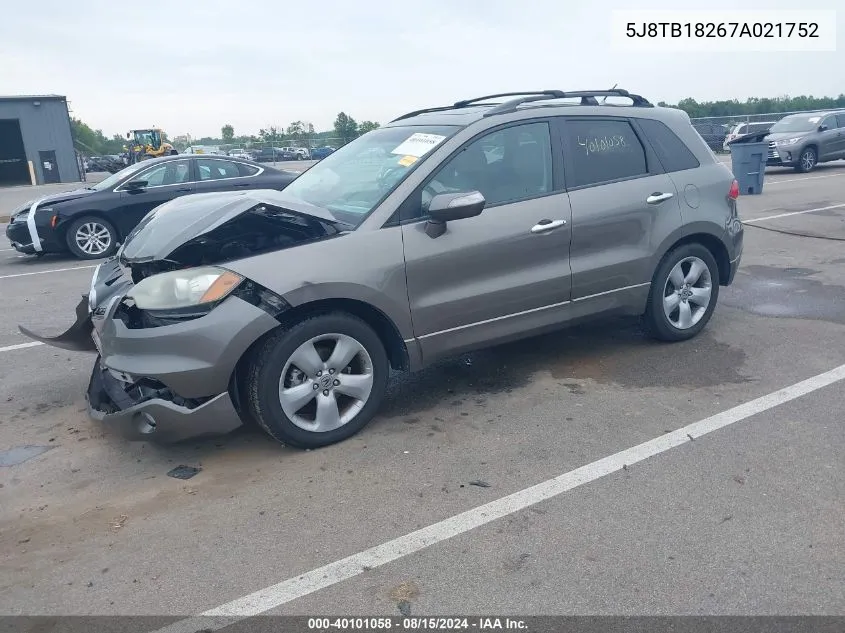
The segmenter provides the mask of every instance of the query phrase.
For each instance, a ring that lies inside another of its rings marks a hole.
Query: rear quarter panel
[[[733,260],[742,253],[744,231],[737,211],[738,203],[730,200],[728,194],[734,177],[730,169],[719,160],[689,122],[689,118],[684,112],[664,112],[663,120],[695,155],[700,164],[697,168],[669,173],[677,189],[682,219],[681,227],[667,236],[655,254],[655,266],[675,242],[692,235],[705,234],[719,240],[725,247],[729,260]]]

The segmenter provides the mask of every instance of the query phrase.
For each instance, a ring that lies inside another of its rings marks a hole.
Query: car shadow
[[[622,317],[583,325],[446,359],[415,373],[394,372],[390,378],[388,392],[376,418],[356,437],[373,439],[371,433],[402,432],[401,420],[408,424],[452,409],[463,416],[490,415],[488,398],[498,394],[507,394],[526,387],[539,379],[560,390],[563,397],[585,393],[585,383],[590,382],[631,389],[660,388],[696,388],[749,381],[740,371],[745,361],[745,351],[715,340],[707,330],[691,341],[669,344],[652,340],[645,335],[638,319]],[[225,436],[190,440],[173,445],[154,446],[153,452],[168,463],[189,459],[202,461],[225,449],[228,456],[240,455],[249,460],[266,458],[272,460],[298,455],[304,451],[279,445],[256,426],[247,424]],[[702,371],[691,373],[685,370],[687,356],[693,349]]]

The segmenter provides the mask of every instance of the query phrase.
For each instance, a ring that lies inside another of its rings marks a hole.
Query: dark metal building
[[[25,95],[21,96],[0,96],[0,186],[35,184],[77,182],[83,180],[73,143],[69,112],[66,97],[58,95]]]

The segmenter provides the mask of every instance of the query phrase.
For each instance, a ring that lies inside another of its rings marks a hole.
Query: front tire
[[[118,234],[113,225],[106,220],[95,216],[84,216],[71,223],[66,233],[66,242],[71,253],[79,259],[87,260],[104,258],[113,254],[117,249]]]
[[[816,150],[812,147],[808,147],[801,152],[798,163],[795,168],[799,173],[806,173],[812,171],[817,166],[818,158]]]
[[[680,245],[664,257],[652,279],[644,320],[648,333],[656,339],[669,342],[677,342],[693,338],[704,328],[711,317],[717,302],[719,291],[719,269],[714,257],[708,249],[697,243]]]
[[[377,334],[364,321],[347,314],[337,312],[312,316],[286,329],[281,329],[268,337],[257,350],[247,370],[246,382],[249,413],[270,436],[288,446],[299,448],[317,448],[345,440],[360,431],[376,414],[386,392],[389,364],[385,349]]]

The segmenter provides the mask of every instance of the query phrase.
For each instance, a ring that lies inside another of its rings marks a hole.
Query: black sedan
[[[95,259],[109,256],[115,252],[120,242],[141,220],[152,209],[175,198],[190,194],[220,191],[238,191],[246,189],[284,189],[298,174],[231,157],[177,155],[147,160],[125,168],[93,186],[48,196],[30,202],[12,213],[5,233],[14,249],[22,253],[39,255],[49,252],[70,252],[80,259]]]

